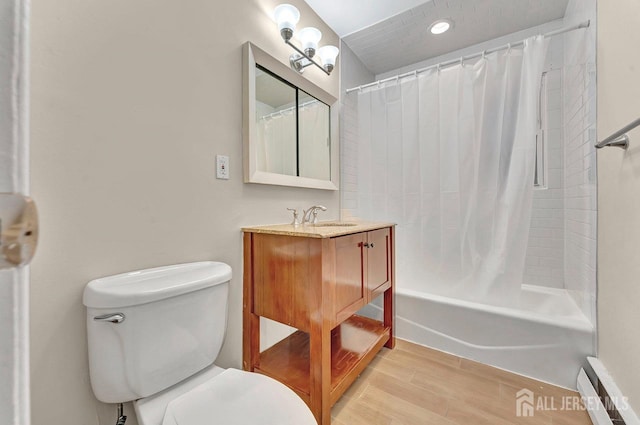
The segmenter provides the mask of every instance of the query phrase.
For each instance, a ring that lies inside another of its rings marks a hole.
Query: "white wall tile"
[[[552,39],[550,43],[545,66],[547,73],[546,81],[547,97],[547,109],[546,142],[547,156],[546,160],[547,172],[546,189],[535,189],[529,239],[523,283],[533,285],[549,286],[559,288],[563,287],[564,264],[562,260],[564,256],[564,228],[564,207],[563,190],[564,182],[562,169],[564,150],[562,144],[562,72],[563,44],[561,39]]]
[[[596,208],[595,163],[591,159],[594,154],[595,100],[595,76],[593,72],[595,61],[595,46],[591,38],[585,43],[585,36],[589,36],[588,30],[595,32],[595,28],[567,33],[564,37],[565,53],[563,75],[564,86],[563,90],[565,155],[564,184],[566,192],[565,203],[565,286],[585,315],[595,323],[595,308],[594,303],[596,290],[595,258],[596,246]],[[592,0],[571,0],[564,21],[571,22],[584,20],[584,16],[577,16],[591,9]],[[592,26],[595,22],[595,16],[590,16]]]

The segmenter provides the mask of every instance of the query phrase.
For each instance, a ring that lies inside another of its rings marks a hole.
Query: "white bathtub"
[[[576,378],[580,369],[586,362],[586,357],[594,354],[594,328],[565,290],[535,286],[523,285],[520,309],[499,307],[406,290],[398,290],[396,294],[396,336],[423,345],[550,383],[572,389],[576,389]],[[380,318],[380,308],[370,304],[361,313]]]

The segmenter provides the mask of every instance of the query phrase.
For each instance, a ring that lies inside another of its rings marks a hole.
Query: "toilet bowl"
[[[214,262],[199,262],[143,270],[92,280],[85,288],[83,302],[87,309],[87,320],[89,363],[92,389],[99,400],[106,403],[121,403],[133,401],[139,425],[252,425],[315,425],[316,421],[307,406],[291,389],[270,377],[234,369],[224,369],[213,364],[222,346],[226,328],[228,288],[232,269],[226,264]]]

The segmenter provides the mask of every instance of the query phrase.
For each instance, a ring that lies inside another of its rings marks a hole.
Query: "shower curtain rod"
[[[524,44],[524,40],[513,43],[509,43],[502,46],[490,49],[487,49],[481,52],[467,56],[463,56],[457,59],[443,62],[423,68],[383,79],[346,90],[346,93],[349,93],[391,81],[412,76],[417,76],[417,74],[435,68],[442,68],[464,62],[464,61],[484,56],[484,55]],[[578,29],[587,28],[591,25],[589,20],[579,24],[550,32],[543,35],[544,38],[548,38]]]
[[[262,119],[272,118],[274,117],[283,115],[284,112],[292,111],[298,108],[299,107],[293,106],[292,107],[286,108],[282,110],[265,115],[259,118]],[[299,105],[300,109],[301,108],[320,102],[320,101],[316,99]]]

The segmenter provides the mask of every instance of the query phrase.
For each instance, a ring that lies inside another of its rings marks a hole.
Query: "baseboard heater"
[[[640,421],[617,386],[600,360],[594,357],[588,357],[589,366],[586,370],[581,368],[577,381],[577,388],[583,398],[584,403],[590,417],[594,425],[640,425]]]

